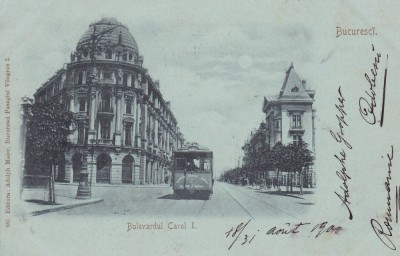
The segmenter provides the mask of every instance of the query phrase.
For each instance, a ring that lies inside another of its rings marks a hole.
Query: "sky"
[[[27,4],[17,11],[21,14],[17,23],[25,26],[8,27],[7,33],[11,33],[15,40],[1,46],[13,48],[13,57],[18,63],[18,68],[24,74],[18,76],[18,82],[24,89],[19,92],[30,96],[65,63],[69,62],[70,53],[73,52],[80,37],[92,22],[97,21],[104,17],[114,17],[126,25],[137,42],[140,54],[144,56],[144,67],[148,69],[153,80],[160,80],[160,89],[166,101],[171,101],[171,108],[187,141],[196,142],[214,151],[214,165],[216,173],[236,166],[239,158],[243,153],[241,148],[252,130],[258,127],[265,118],[262,109],[264,96],[277,94],[281,88],[286,71],[292,62],[301,79],[307,80],[307,86],[315,89],[315,78],[313,74],[316,64],[312,45],[314,41],[313,33],[307,26],[307,20],[294,7],[299,3],[274,5],[260,3],[256,5],[245,3],[230,6],[221,2],[217,4],[207,1],[202,5],[189,1],[180,2],[169,1],[153,4],[140,1],[124,6],[116,2],[103,2],[100,6],[94,2],[68,4],[64,2],[45,2]],[[11,6],[8,8],[21,8],[18,6]],[[25,11],[30,15],[23,15]]]

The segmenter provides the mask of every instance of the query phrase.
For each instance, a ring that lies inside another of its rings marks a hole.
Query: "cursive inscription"
[[[391,206],[391,198],[390,194],[391,188],[391,172],[393,156],[393,146],[391,146],[391,152],[386,155],[388,160],[387,167],[388,168],[387,173],[385,184],[385,188],[387,192],[386,203],[387,203],[387,207],[386,216],[384,222],[383,221],[384,226],[381,225],[377,220],[373,219],[371,219],[370,223],[375,233],[385,246],[392,250],[396,250],[396,248],[390,238],[392,237],[392,231],[393,229],[391,224],[393,220],[392,221]]]
[[[372,64],[372,69],[370,70],[370,74],[365,73],[364,75],[368,83],[369,88],[365,92],[366,96],[359,98],[359,111],[364,121],[371,125],[375,125],[377,123],[377,119],[375,113],[375,109],[377,105],[376,102],[376,81],[377,79],[381,54],[380,52],[375,53],[374,45],[372,45],[372,50],[375,54],[374,58],[374,62]],[[385,93],[386,87],[387,65],[385,69],[384,79],[383,94],[381,112],[381,116],[379,122],[381,127],[383,124],[384,115]],[[388,60],[388,55],[387,58]]]
[[[350,177],[347,173],[346,162],[346,153],[343,148],[339,154],[334,154],[334,156],[340,163],[340,170],[336,171],[336,175],[339,177],[342,182],[342,187],[340,185],[341,193],[335,192],[335,193],[341,201],[346,207],[348,211],[349,215],[349,219],[351,220],[353,219],[353,215],[349,205],[350,205],[349,196],[350,198],[349,189],[347,183]],[[339,131],[337,132],[330,131],[331,136],[333,137],[335,141],[339,143],[343,143],[348,149],[352,149],[351,145],[347,139],[345,139],[345,134],[344,129],[349,126],[345,118],[347,114],[345,110],[345,99],[343,95],[341,90],[341,86],[339,86],[338,91],[338,104],[335,104],[335,108],[339,111],[336,115],[338,122]]]
[[[253,229],[249,228],[250,219],[246,222],[241,222],[239,225],[231,227],[226,233],[225,231],[226,238],[233,238],[234,240],[229,244],[228,251],[232,248],[235,243],[238,243],[238,245],[247,245],[251,244],[256,236],[280,237],[290,235],[295,238],[300,233],[309,233],[308,238],[313,237],[316,239],[321,236],[325,234],[333,234],[337,235],[344,229],[340,226],[330,225],[325,221],[321,223],[314,225],[312,229],[306,229],[312,224],[307,222],[302,222],[294,224],[289,223],[285,223],[283,227],[274,226],[274,227],[265,229],[261,228]]]
[[[228,249],[229,251],[232,247],[237,241],[240,237],[243,241],[239,244],[243,245],[247,243],[251,243],[255,236],[254,234],[250,239],[248,234],[243,234],[243,237],[241,237],[242,232],[243,232],[249,223],[250,223],[251,219],[250,219],[245,223],[243,222],[236,226],[237,227],[232,227],[229,231],[225,232],[226,238],[230,237],[234,238],[233,242],[230,245]]]

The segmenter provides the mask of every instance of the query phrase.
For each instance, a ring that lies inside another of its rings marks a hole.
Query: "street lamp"
[[[82,154],[82,164],[80,174],[80,179],[76,195],[76,199],[91,199],[91,190],[92,172],[89,182],[88,176],[89,174],[87,170],[88,141],[89,137],[88,136],[91,117],[91,110],[90,112],[92,102],[91,101],[92,87],[95,79],[94,75],[96,67],[95,66],[95,57],[96,49],[99,43],[103,36],[107,34],[111,34],[115,29],[121,27],[121,24],[116,24],[109,28],[103,30],[99,32],[96,31],[96,24],[93,25],[93,32],[90,38],[82,42],[82,44],[88,44],[90,51],[90,61],[92,69],[88,77],[88,84],[87,97],[88,101],[87,108],[87,120],[85,128],[85,139],[84,148]],[[93,152],[92,154],[92,170],[93,168]],[[119,47],[122,41],[119,39]],[[93,144],[92,147],[93,150]]]
[[[92,191],[92,187],[93,171],[93,166],[94,150],[94,146],[98,144],[99,140],[93,139],[90,140],[91,146],[91,163],[92,163],[91,165],[90,180],[89,184],[90,188],[90,192]]]

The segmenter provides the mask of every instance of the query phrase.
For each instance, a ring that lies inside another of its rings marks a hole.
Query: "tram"
[[[213,192],[213,186],[214,182],[213,175],[213,152],[205,148],[200,146],[196,143],[187,143],[181,148],[173,152],[173,158],[172,179],[171,179],[173,191],[175,196],[192,196],[197,198],[208,199]]]

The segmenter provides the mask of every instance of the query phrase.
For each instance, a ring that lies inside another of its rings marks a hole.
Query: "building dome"
[[[114,18],[102,18],[101,20],[96,22],[92,23],[86,31],[81,37],[76,48],[78,52],[84,49],[89,47],[91,42],[91,36],[93,35],[94,29],[96,29],[95,34],[99,36],[100,39],[96,45],[96,46],[99,51],[99,47],[102,50],[109,47],[113,48],[117,46],[122,46],[124,51],[132,51],[139,55],[137,43],[127,27]],[[103,35],[99,35],[103,33]]]

